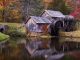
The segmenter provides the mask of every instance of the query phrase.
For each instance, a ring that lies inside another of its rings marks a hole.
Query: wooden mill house
[[[68,31],[73,31],[74,29],[75,21],[73,16],[69,15],[62,15],[64,14],[59,11],[47,10],[45,10],[42,14],[42,15],[40,16],[45,17],[52,21],[52,25],[53,23],[55,27],[56,24],[59,24],[59,26],[62,25],[63,25],[63,28],[62,29],[67,32]],[[59,23],[60,21],[60,24]]]
[[[28,35],[32,36],[36,36],[41,35],[48,34],[48,26],[50,25],[51,21],[48,19],[44,17],[31,16],[30,17],[26,23],[26,26]]]
[[[62,25],[64,22],[65,15],[64,15],[59,11],[49,10],[45,10],[41,15],[42,17],[46,17],[47,18],[51,21],[54,26],[55,26],[57,22],[60,22]]]
[[[63,13],[60,12],[61,11],[45,10],[40,16],[30,16],[30,18],[27,20],[27,22],[26,22],[26,28],[27,30],[26,30],[29,36],[30,35],[30,36],[46,35],[51,31],[50,29],[52,29],[50,27],[51,24],[53,27],[52,27],[54,29],[54,27],[58,27],[58,28],[63,29],[63,30],[66,31],[64,30],[65,28],[64,28],[66,24],[68,26],[70,25],[70,23],[68,24],[68,22],[70,22],[70,19],[71,19],[71,21],[75,21],[72,18],[68,19],[69,16],[63,15]],[[65,22],[67,20],[67,23]],[[66,28],[68,28],[66,27]],[[68,25],[67,24],[68,24]],[[50,28],[50,29],[49,28]],[[53,31],[53,30],[52,30]],[[55,32],[55,31],[54,32]]]

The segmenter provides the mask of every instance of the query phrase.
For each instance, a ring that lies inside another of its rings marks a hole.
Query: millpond
[[[0,47],[0,60],[53,60],[54,58],[54,60],[59,57],[59,59],[63,58],[66,53],[72,51],[77,51],[78,50],[79,52],[80,46],[80,38],[65,37],[54,37],[52,38],[48,37],[50,38],[46,37],[43,38],[39,37],[30,37],[26,38],[11,38],[7,41],[4,43],[2,43],[2,46],[4,47]]]

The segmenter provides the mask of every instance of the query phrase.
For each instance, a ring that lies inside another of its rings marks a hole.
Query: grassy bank
[[[21,38],[25,37],[25,26],[24,28],[23,24],[19,23],[0,23],[2,25],[7,25],[8,29],[7,27],[6,31],[3,32],[8,35],[12,38],[12,37],[15,38]]]
[[[18,30],[24,33],[25,33],[25,27],[23,27],[23,24],[19,23],[0,23],[2,25],[7,25],[9,27],[8,32],[16,30]]]
[[[80,30],[75,30],[77,31],[67,32],[60,32],[61,37],[62,36],[66,36],[71,37],[80,38]]]

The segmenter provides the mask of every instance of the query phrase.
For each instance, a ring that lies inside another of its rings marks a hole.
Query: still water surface
[[[24,39],[19,38],[21,39],[17,38],[19,39],[11,39],[7,42],[3,44],[5,46],[1,49],[0,50],[0,60],[46,60],[42,57],[40,57],[32,58],[29,54],[25,47],[26,47],[27,44],[33,41],[34,43],[35,41],[35,45],[37,41],[43,42],[41,44],[43,45],[40,45],[46,47],[47,45],[51,46],[49,47],[53,49],[54,48],[59,52],[64,52],[74,50],[76,50],[80,48],[80,43],[79,42],[80,38],[72,38],[74,39],[70,38],[63,38],[65,37],[61,38],[63,37],[59,38],[61,37],[51,38],[44,38],[34,37],[30,37],[27,39],[22,38]],[[71,41],[74,40],[73,42]],[[76,43],[75,41],[76,39]]]

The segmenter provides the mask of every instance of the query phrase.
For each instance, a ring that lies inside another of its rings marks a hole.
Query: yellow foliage
[[[0,10],[4,10],[4,7],[2,6],[0,6]]]
[[[5,11],[6,13],[5,18],[7,18],[7,21],[13,22],[14,19],[16,23],[16,20],[20,20],[21,16],[22,17],[20,12],[20,8],[17,6],[20,5],[16,2],[15,1],[17,0],[0,0],[0,11],[6,10]],[[5,1],[6,5],[5,3],[6,7],[3,6],[3,2]],[[14,7],[14,9],[10,8],[13,7]],[[1,19],[2,19],[2,18],[1,17]]]
[[[20,14],[18,10],[14,10],[13,9],[12,14],[14,17],[15,18],[17,19],[20,18],[21,15]]]
[[[3,0],[0,0],[1,3]]]

